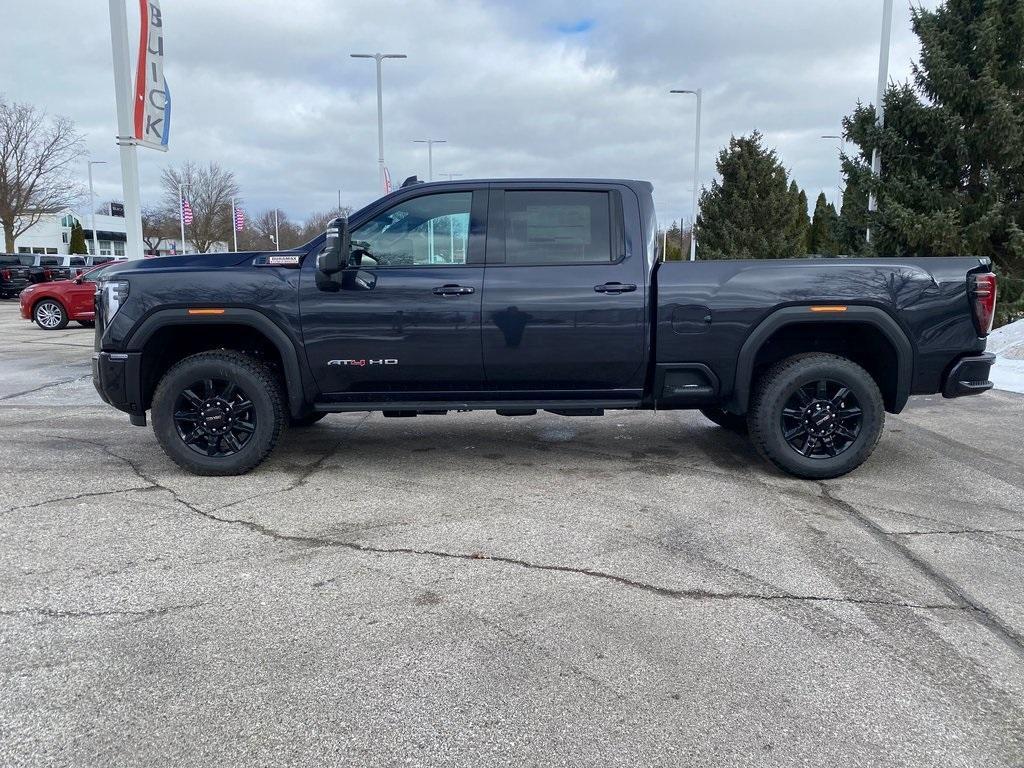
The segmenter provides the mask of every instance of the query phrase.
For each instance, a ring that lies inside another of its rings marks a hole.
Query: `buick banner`
[[[171,109],[171,97],[163,73],[164,43],[161,8],[158,0],[139,0],[141,25],[136,82],[134,121],[134,135],[139,145],[166,151],[168,147]]]

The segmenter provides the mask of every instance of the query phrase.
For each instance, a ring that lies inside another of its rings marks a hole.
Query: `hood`
[[[120,263],[117,267],[110,270],[104,275],[104,279],[114,275],[126,272],[147,271],[160,271],[190,269],[216,269],[250,265],[255,257],[266,253],[255,251],[253,252],[226,252],[203,254],[190,254],[129,260]]]

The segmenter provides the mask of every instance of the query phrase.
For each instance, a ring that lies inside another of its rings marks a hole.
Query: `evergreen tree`
[[[778,159],[775,151],[764,147],[761,134],[756,131],[749,136],[731,138],[728,146],[720,152],[716,166],[720,178],[702,191],[697,226],[697,249],[699,259],[752,258],[786,258],[805,254],[808,227],[806,197],[803,197],[801,217],[801,194],[794,184],[790,185],[787,172]]]
[[[885,128],[876,128],[874,107],[859,105],[844,122],[845,133],[860,147],[859,156],[846,163],[847,182],[861,195],[874,188],[879,199],[879,212],[870,215],[874,251],[889,255],[943,255],[966,254],[992,257],[1003,272],[1024,273],[1024,99],[1024,11],[1019,0],[945,0],[935,10],[912,9],[912,25],[921,42],[921,56],[913,71],[913,84],[892,85],[885,96]],[[876,145],[882,153],[882,177],[877,181],[870,176],[870,152]],[[843,222],[851,228],[858,208],[848,211],[844,200]]]
[[[88,248],[85,240],[83,228],[76,219],[72,224],[69,241],[69,254],[88,254]]]
[[[816,255],[833,256],[841,252],[837,236],[839,225],[839,218],[832,203],[828,203],[823,191],[817,198],[809,235],[809,252]]]

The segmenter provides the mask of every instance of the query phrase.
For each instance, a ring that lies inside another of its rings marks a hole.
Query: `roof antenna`
[[[424,183],[423,181],[419,180],[417,175],[412,175],[404,180],[400,187],[400,188],[404,188]]]

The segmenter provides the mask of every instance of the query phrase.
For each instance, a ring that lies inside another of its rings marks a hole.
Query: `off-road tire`
[[[40,328],[47,331],[59,330],[63,329],[68,325],[69,319],[67,311],[59,301],[49,298],[44,298],[35,304],[32,311],[33,319]]]
[[[704,416],[717,425],[735,433],[743,435],[747,434],[748,428],[746,417],[742,416],[717,408],[703,408],[699,410]]]
[[[806,479],[826,479],[841,476],[860,466],[872,453],[883,431],[885,414],[883,399],[876,382],[867,371],[847,358],[825,353],[809,353],[788,358],[777,363],[760,376],[755,385],[753,398],[747,417],[750,437],[755,447],[762,456],[787,473]],[[823,379],[849,388],[861,411],[858,431],[847,447],[836,456],[810,457],[802,454],[787,441],[783,425],[783,410],[800,389]]]
[[[295,428],[304,428],[312,426],[320,421],[329,414],[325,412],[314,412],[299,418],[289,417],[289,426]]]
[[[193,474],[211,476],[241,475],[248,472],[261,463],[275,447],[288,421],[282,384],[278,375],[266,364],[248,355],[236,351],[218,350],[192,355],[173,365],[162,377],[153,396],[151,413],[154,433],[162,448],[177,465]],[[175,408],[183,391],[200,379],[225,380],[236,384],[252,404],[255,417],[255,429],[238,451],[228,456],[205,456],[189,447],[178,430],[175,420]]]

